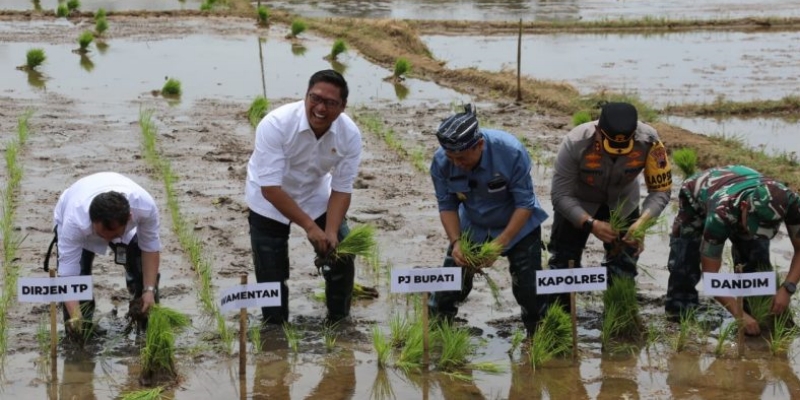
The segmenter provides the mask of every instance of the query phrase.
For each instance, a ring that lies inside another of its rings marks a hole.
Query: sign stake
[[[428,301],[429,296],[428,292],[423,292],[422,297],[422,313],[423,335],[423,368],[427,371],[429,363],[429,330]]]
[[[577,333],[577,322],[576,299],[576,292],[570,292],[570,311],[571,317],[572,339],[572,355],[573,361],[577,360],[578,356]],[[574,269],[574,260],[569,260],[568,265],[569,269]]]
[[[57,384],[58,377],[57,376],[57,348],[58,344],[57,329],[57,321],[56,302],[52,301],[50,303],[50,351],[51,373],[51,385]],[[56,278],[56,270],[51,268],[49,271],[50,278]]]
[[[247,360],[246,349],[247,325],[248,325],[247,310],[246,306],[240,309],[240,321],[239,344],[239,376],[241,377],[246,376],[246,364]],[[246,286],[248,279],[247,274],[241,275],[241,284]]]
[[[744,327],[743,310],[743,306],[744,298],[740,296],[735,297],[738,308],[736,318],[738,323],[737,342],[738,351],[739,357],[744,357],[745,350],[744,347],[744,334],[745,332]],[[738,273],[742,273],[743,265],[740,264],[735,266],[735,271]]]

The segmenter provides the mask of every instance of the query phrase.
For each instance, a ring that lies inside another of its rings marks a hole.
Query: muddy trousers
[[[281,282],[281,306],[269,307],[262,307],[262,315],[265,323],[276,324],[282,324],[289,320],[289,291],[286,282],[289,278],[290,272],[290,263],[288,249],[288,243],[290,231],[290,225],[279,222],[250,211],[248,218],[250,229],[250,235],[257,282]],[[326,302],[329,321],[338,321],[349,316],[354,282],[354,257],[343,257],[335,262],[328,271],[324,273]],[[338,230],[338,238],[340,242],[349,232],[349,228],[344,220]],[[321,229],[325,230],[326,213],[314,221]]]
[[[512,280],[512,292],[521,309],[521,318],[528,332],[533,332],[542,315],[536,302],[536,271],[541,269],[541,228],[537,228],[507,251],[506,256],[509,262],[509,270]],[[474,274],[468,272],[467,268],[462,268],[462,291],[430,292],[428,305],[431,316],[449,320],[454,319],[458,311],[457,304],[465,301],[473,287]],[[443,267],[455,267],[455,262],[452,256],[452,245],[447,251]]]
[[[141,298],[143,291],[143,274],[141,250],[138,245],[138,238],[135,234],[133,238],[128,245],[110,243],[109,245],[115,253],[117,246],[122,246],[126,254],[124,267],[125,267],[126,286],[133,299]],[[81,276],[92,275],[92,267],[95,253],[84,249],[80,257]],[[87,320],[92,320],[95,308],[95,299],[79,302],[83,317]],[[156,289],[154,292],[155,303],[159,303],[158,284],[159,279],[157,279]],[[65,323],[69,318],[67,310],[62,304],[63,315]]]
[[[668,285],[665,304],[665,310],[668,314],[677,316],[685,313],[699,306],[699,299],[696,287],[702,277],[700,251],[701,239],[699,235],[685,236],[670,236],[670,252],[667,266],[669,271]],[[745,240],[737,238],[731,238],[732,246],[732,254],[734,265],[744,265],[744,272],[772,271],[772,267],[769,258],[769,239],[763,238],[758,238],[751,240]]]
[[[548,265],[550,269],[564,269],[569,268],[569,261],[573,261],[575,269],[582,267],[582,253],[591,234],[575,227],[562,214],[555,212],[554,221],[551,233],[551,238],[548,248],[550,255]],[[603,243],[605,254],[601,266],[607,268],[608,278],[608,286],[613,285],[615,278],[628,278],[635,279],[638,273],[637,268],[638,256],[634,256],[637,249],[623,244],[619,240],[614,244]],[[569,293],[559,293],[561,294],[541,295],[539,302],[544,304],[544,311],[551,305],[558,304],[569,312]],[[597,220],[608,221],[610,217],[610,211],[608,205],[602,205],[593,217]],[[629,224],[638,219],[640,210],[636,209],[627,218]],[[626,232],[621,232],[620,237],[624,236]]]

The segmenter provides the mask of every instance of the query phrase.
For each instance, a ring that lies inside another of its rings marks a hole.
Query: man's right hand
[[[749,336],[756,336],[760,334],[760,327],[758,322],[750,315],[745,313],[743,316],[743,321],[745,333]]]
[[[307,237],[309,241],[312,245],[316,253],[326,255],[330,253],[333,249],[331,244],[327,236],[324,231],[315,224],[312,228],[307,231]]]
[[[605,221],[595,220],[592,227],[592,233],[599,239],[605,243],[611,243],[618,238],[618,232],[614,231],[609,223]]]

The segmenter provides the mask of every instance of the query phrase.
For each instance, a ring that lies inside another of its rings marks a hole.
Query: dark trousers
[[[128,245],[111,243],[109,245],[113,251],[119,246],[125,251],[125,266],[126,286],[133,299],[142,297],[144,285],[143,281],[142,252],[138,245],[138,236],[135,235]],[[93,252],[83,249],[80,260],[80,276],[85,276],[92,275],[92,267],[95,256]],[[83,317],[87,320],[92,320],[95,308],[95,299],[79,302]],[[69,318],[67,308],[62,306],[64,319],[65,323]],[[154,293],[155,301],[158,302],[158,279]]]
[[[262,307],[263,318],[265,323],[281,324],[289,320],[289,291],[286,282],[289,278],[290,268],[288,245],[290,226],[262,216],[251,211],[248,217],[250,229],[250,235],[257,282],[281,282],[281,306],[271,307]],[[349,316],[355,274],[354,257],[343,257],[335,262],[328,272],[323,273],[325,284],[326,304],[328,312],[328,319],[335,322]],[[338,230],[338,238],[340,242],[349,232],[349,228],[344,220]],[[321,229],[325,230],[326,213],[314,221]]]
[[[670,250],[668,262],[669,277],[665,305],[665,310],[668,314],[679,315],[697,307],[700,303],[696,286],[702,277],[700,248],[702,231],[694,231],[693,233],[682,235],[673,233],[670,237]],[[772,267],[769,257],[769,238],[757,238],[750,240],[746,240],[738,238],[731,238],[733,259],[734,265],[744,265],[744,272],[771,271]]]
[[[512,280],[512,292],[521,309],[522,320],[528,331],[532,333],[543,314],[537,305],[536,286],[536,271],[541,269],[541,229],[537,228],[508,250],[506,254],[509,262],[509,270]],[[457,304],[465,301],[473,287],[474,273],[470,273],[468,269],[462,267],[462,291],[431,292],[428,305],[431,316],[452,320],[458,312]],[[452,256],[452,245],[447,251],[443,267],[455,267],[455,262]]]
[[[569,268],[569,261],[574,261],[574,268],[582,268],[582,255],[590,234],[582,229],[577,228],[560,213],[556,212],[554,216],[554,221],[551,233],[551,239],[547,249],[551,254],[548,264],[550,269],[564,269]],[[635,278],[638,273],[637,269],[638,257],[634,255],[637,249],[624,244],[621,240],[617,240],[615,244],[602,243],[606,254],[600,265],[607,268],[609,285],[613,285],[614,279],[620,277]],[[563,307],[569,307],[569,293],[560,293],[560,294],[542,295],[541,304],[546,302],[547,306],[558,303]],[[606,221],[610,220],[610,211],[608,205],[602,205],[593,217],[597,220]],[[628,226],[639,217],[639,210],[637,209],[627,217]],[[619,239],[623,237],[627,231],[619,232]]]

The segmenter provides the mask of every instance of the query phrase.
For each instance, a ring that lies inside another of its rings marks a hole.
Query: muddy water
[[[800,151],[800,139],[797,134],[800,129],[800,124],[782,119],[772,118],[727,118],[723,119],[705,118],[691,118],[671,116],[667,116],[664,121],[684,128],[694,132],[745,141],[750,147],[762,149],[768,154],[777,155],[785,155],[789,158],[796,158]]]
[[[81,5],[80,9],[86,11],[94,11],[103,7],[106,11],[150,10],[156,11],[161,10],[199,9],[203,0],[127,0],[123,1],[113,0],[81,0]],[[29,10],[35,8],[33,0],[4,0],[0,6],[0,9],[19,10]],[[60,2],[56,0],[39,0],[38,3],[43,10],[55,10]]]

